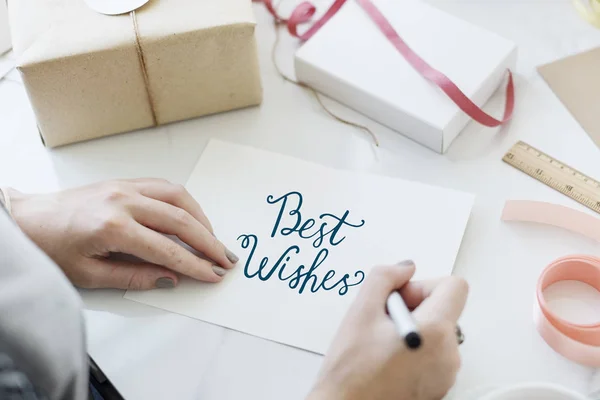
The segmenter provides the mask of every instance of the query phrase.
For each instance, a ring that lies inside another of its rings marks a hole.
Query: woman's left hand
[[[77,286],[87,288],[149,289],[157,287],[174,287],[178,281],[178,273],[198,280],[217,283],[222,280],[228,269],[232,268],[239,259],[214,236],[212,226],[200,206],[182,186],[158,179],[136,179],[132,180],[110,181],[50,194],[38,195],[26,195],[12,189],[7,190],[11,203],[13,217],[22,230],[61,267],[70,280]],[[179,244],[168,238],[164,234],[175,235],[182,241],[205,256],[201,258]],[[143,261],[133,262],[116,259],[112,255],[120,253],[131,255]]]

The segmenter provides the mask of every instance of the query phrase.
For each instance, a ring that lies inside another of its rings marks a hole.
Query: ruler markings
[[[600,182],[588,176],[541,151],[519,140],[503,158],[503,161],[533,178],[556,190],[596,212],[600,213]]]

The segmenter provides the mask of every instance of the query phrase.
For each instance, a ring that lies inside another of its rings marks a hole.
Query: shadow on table
[[[124,298],[125,290],[109,289],[78,289],[83,301],[86,310],[105,312],[126,317],[138,317],[142,318],[165,315],[170,313],[165,311],[129,300]]]

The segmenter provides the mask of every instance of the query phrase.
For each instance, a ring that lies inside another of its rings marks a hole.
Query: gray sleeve
[[[4,355],[12,364],[12,369],[27,378],[21,382],[25,385],[30,384],[36,393],[45,395],[48,400],[87,400],[87,381],[88,367],[85,346],[84,331],[81,301],[77,293],[57,266],[23,234],[0,206],[0,354]]]
[[[47,400],[46,396],[40,393],[39,389],[34,386],[26,375],[22,371],[18,370],[11,358],[5,354],[0,354],[0,399],[5,400]]]

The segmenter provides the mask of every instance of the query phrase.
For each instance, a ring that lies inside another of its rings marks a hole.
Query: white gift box
[[[470,119],[441,89],[420,75],[393,46],[355,0],[348,0],[337,13],[307,42],[296,52],[295,61],[296,76],[299,81],[440,153],[444,153]],[[372,0],[402,38],[421,58],[448,77],[477,105],[482,106],[506,78],[506,69],[515,67],[517,55],[516,44],[491,32],[448,14],[418,0]],[[493,114],[500,118],[503,110],[496,110]]]

